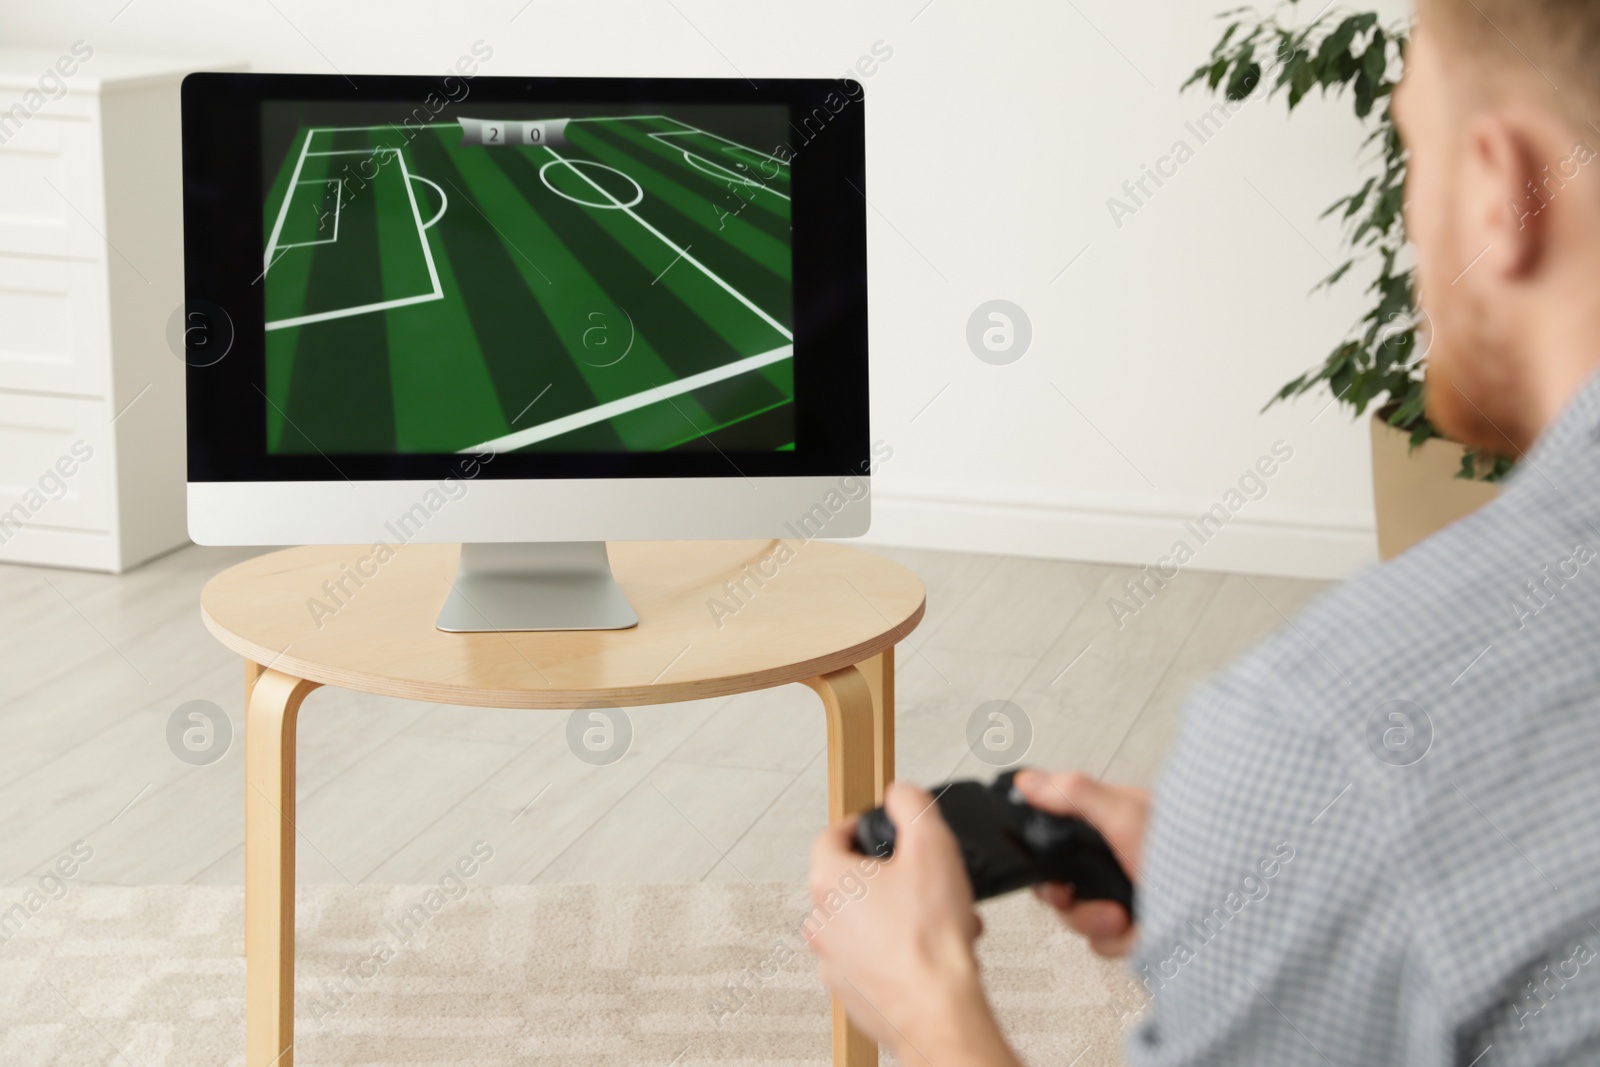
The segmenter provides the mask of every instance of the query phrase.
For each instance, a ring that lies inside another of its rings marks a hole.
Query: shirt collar
[[[1526,458],[1533,463],[1552,460],[1600,441],[1600,369],[1589,376],[1568,401],[1560,413],[1538,438]]]

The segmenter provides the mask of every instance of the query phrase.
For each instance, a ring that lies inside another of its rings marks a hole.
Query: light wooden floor
[[[619,763],[593,768],[571,755],[564,738],[565,713],[428,706],[328,689],[313,692],[302,710],[299,751],[299,879],[304,882],[433,883],[479,839],[496,849],[479,883],[803,879],[808,842],[825,820],[824,724],[817,698],[801,686],[725,699],[631,710],[634,744]],[[242,881],[242,667],[205,632],[198,615],[198,590],[213,573],[260,550],[189,547],[122,577],[9,566],[0,572],[0,885],[29,886],[52,860],[82,839],[94,850],[76,884],[238,883]],[[1026,711],[1036,732],[1028,764],[1079,768],[1138,784],[1152,781],[1173,734],[1184,693],[1309,602],[1325,583],[1185,572],[1119,629],[1106,604],[1136,572],[1130,568],[907,550],[884,551],[920,574],[930,592],[926,621],[899,649],[899,775],[926,783],[954,775],[993,775],[967,750],[966,723],[975,707],[1008,698]],[[168,750],[165,731],[172,709],[194,698],[217,702],[233,718],[235,743],[223,759],[204,768],[183,764]]]

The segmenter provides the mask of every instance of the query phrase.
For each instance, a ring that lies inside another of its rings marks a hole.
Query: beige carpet
[[[699,883],[658,886],[476,887],[454,900],[427,887],[304,887],[299,894],[296,1064],[321,1065],[562,1065],[826,1064],[829,1057],[828,1004],[796,929],[809,904],[796,886]],[[179,886],[142,888],[75,887],[65,899],[46,902],[0,950],[0,1064],[139,1067],[243,1065],[242,889]],[[982,961],[1003,1026],[1031,1064],[1082,1067],[1118,1063],[1120,1039],[1140,1001],[1121,968],[1094,958],[1028,894],[986,904]]]

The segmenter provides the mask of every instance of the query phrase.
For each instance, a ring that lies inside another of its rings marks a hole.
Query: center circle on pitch
[[[644,194],[638,182],[624,172],[605,164],[587,160],[552,160],[541,167],[539,173],[541,181],[555,194],[583,206],[600,209],[630,208],[642,202]],[[618,187],[615,178],[620,178],[631,187],[631,194],[624,196]],[[549,172],[554,167],[564,168],[560,173],[570,175],[565,179],[553,180]],[[592,168],[598,173],[580,172],[579,167]],[[586,199],[574,192],[581,192],[594,199]]]

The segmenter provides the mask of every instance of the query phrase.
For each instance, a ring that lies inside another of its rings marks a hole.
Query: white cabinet
[[[192,69],[241,69],[239,65],[106,53],[79,42],[61,49],[0,49],[0,561],[121,571],[186,542],[183,364],[168,346],[166,324],[183,300],[180,110],[180,79]]]

